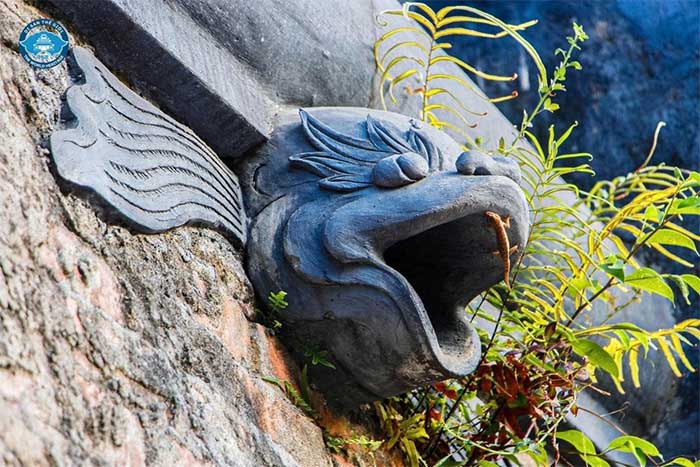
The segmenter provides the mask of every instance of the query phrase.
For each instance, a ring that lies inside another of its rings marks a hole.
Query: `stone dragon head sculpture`
[[[334,404],[346,407],[396,394],[443,379],[468,375],[480,358],[480,342],[463,309],[477,295],[502,279],[505,261],[491,253],[499,246],[485,212],[511,218],[506,240],[511,245],[524,244],[529,226],[528,206],[519,187],[520,173],[514,161],[463,151],[449,136],[423,123],[398,114],[358,108],[316,108],[282,113],[268,142],[235,167],[238,179],[196,135],[126,88],[87,51],[75,47],[74,60],[83,74],[80,84],[69,89],[66,100],[71,119],[65,130],[54,133],[50,143],[58,175],[96,193],[140,231],[157,232],[185,224],[202,224],[223,230],[235,244],[246,246],[246,268],[258,295],[264,298],[269,292],[286,291],[289,305],[280,313],[284,338],[300,355],[307,349],[325,350],[335,369],[318,366],[311,369],[322,374],[314,380]]]
[[[497,243],[484,214],[489,210],[511,218],[510,243],[523,245],[528,228],[527,208],[519,186],[519,170],[512,161],[462,153],[458,145],[445,134],[425,124],[400,115],[357,108],[316,108],[283,115],[269,143],[240,167],[241,181],[251,222],[247,250],[247,267],[251,278],[260,291],[282,289],[289,292],[289,306],[284,312],[285,328],[302,345],[313,345],[329,351],[338,370],[317,380],[346,404],[397,394],[420,385],[470,373],[480,358],[480,343],[463,310],[467,302],[502,278],[504,265],[492,253]]]

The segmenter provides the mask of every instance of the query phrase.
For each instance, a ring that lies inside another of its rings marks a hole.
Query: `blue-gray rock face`
[[[695,0],[540,1],[481,1],[477,6],[511,23],[537,19],[540,23],[523,34],[540,52],[550,70],[559,62],[552,53],[557,47],[566,47],[565,36],[571,35],[571,22],[575,21],[582,25],[590,37],[577,57],[583,67],[581,71],[569,73],[566,84],[567,90],[554,98],[562,107],[555,114],[544,116],[537,128],[542,132],[552,122],[561,127],[577,120],[581,123],[567,143],[567,150],[593,152],[596,177],[576,176],[571,180],[583,187],[590,187],[594,180],[611,178],[631,172],[644,160],[650,148],[654,129],[658,121],[663,120],[668,124],[662,131],[654,161],[696,170],[700,168],[700,3]],[[639,433],[653,435],[667,457],[676,454],[700,455],[700,417],[697,404],[700,382],[696,373],[680,379],[678,388],[669,388],[670,401],[664,423],[648,425],[641,410],[636,416],[634,408],[625,420],[626,425]],[[520,121],[523,108],[532,109],[537,98],[535,69],[527,66],[529,59],[514,42],[480,40],[456,40],[450,54],[467,58],[479,68],[503,74],[517,72],[521,78],[515,84],[521,98],[499,105],[500,109],[514,122]],[[654,256],[647,261],[669,272],[700,272],[698,265],[691,271]],[[503,95],[513,90],[513,83],[498,84],[476,80],[491,95]],[[697,316],[697,310],[680,303],[676,310],[677,320]],[[691,231],[700,232],[700,221],[694,220],[685,224]],[[432,2],[434,8],[444,6],[444,2]],[[691,356],[695,364],[700,362],[697,353]],[[697,256],[686,257],[697,265]]]

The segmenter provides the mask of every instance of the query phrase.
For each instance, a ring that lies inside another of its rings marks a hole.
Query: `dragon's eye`
[[[405,153],[392,155],[380,160],[374,167],[371,174],[371,180],[376,186],[390,188],[401,187],[425,178],[429,171],[429,169],[426,159],[422,156],[414,152],[407,152]]]

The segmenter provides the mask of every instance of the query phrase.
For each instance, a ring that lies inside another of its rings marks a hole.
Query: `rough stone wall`
[[[0,465],[298,465],[309,466],[343,464],[347,460],[326,451],[321,429],[288,399],[282,391],[262,378],[268,376],[294,381],[297,370],[280,343],[261,325],[251,321],[255,314],[253,291],[242,269],[241,254],[220,235],[206,229],[184,228],[162,235],[136,235],[112,220],[91,200],[67,187],[59,187],[53,176],[46,141],[59,117],[61,98],[69,82],[65,63],[51,70],[37,71],[26,65],[17,53],[16,38],[24,23],[47,15],[17,0],[0,0]],[[326,414],[327,423],[351,430],[344,419]],[[355,463],[372,463],[372,457],[357,454]]]

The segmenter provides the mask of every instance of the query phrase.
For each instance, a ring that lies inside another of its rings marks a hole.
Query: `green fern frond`
[[[646,331],[630,323],[622,323],[610,325],[604,325],[576,332],[576,336],[597,336],[609,338],[609,343],[605,346],[606,350],[615,360],[620,362],[620,367],[625,358],[629,365],[633,386],[639,389],[640,383],[639,355],[646,356],[650,348],[661,351],[673,373],[678,377],[682,376],[678,361],[690,372],[696,371],[688,358],[683,344],[690,346],[695,346],[684,333],[700,342],[700,319],[687,319],[677,324],[671,328],[654,331]],[[619,392],[624,392],[620,384],[623,380],[622,376],[616,380]]]
[[[517,90],[508,95],[489,98],[466,79],[452,74],[434,72],[436,64],[449,63],[461,69],[466,73],[491,81],[514,81],[518,74],[501,75],[483,71],[465,61],[441,52],[452,47],[449,37],[468,36],[486,39],[499,39],[510,36],[524,47],[536,64],[541,82],[547,83],[546,70],[537,52],[519,33],[537,23],[533,21],[513,25],[505,23],[493,16],[476,8],[461,6],[443,8],[436,12],[424,3],[406,1],[400,9],[386,10],[379,13],[376,21],[385,28],[390,23],[384,17],[396,16],[415,21],[419,26],[402,26],[394,28],[381,35],[374,45],[374,57],[381,76],[379,82],[381,105],[387,110],[387,98],[395,106],[398,102],[395,93],[396,85],[416,76],[422,81],[415,91],[407,86],[406,93],[419,95],[422,99],[420,118],[438,128],[454,130],[460,128],[459,134],[464,134],[464,128],[474,128],[477,124],[469,120],[466,115],[481,117],[486,113],[469,109],[449,91],[434,81],[445,80],[456,83],[482,99],[494,103],[502,102],[517,97]],[[481,27],[494,28],[495,32],[472,29],[468,24],[475,24]],[[420,66],[406,69],[405,61],[411,61]],[[466,12],[474,16],[451,15],[452,12]],[[407,34],[411,34],[412,38],[400,39]],[[450,97],[438,101],[442,97]],[[469,138],[464,139],[470,144]]]

